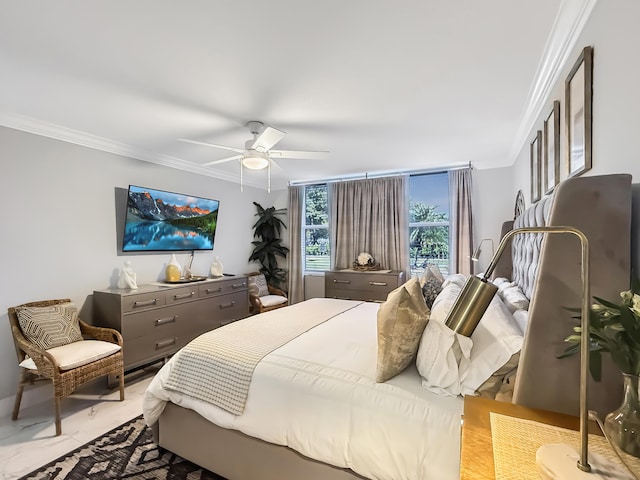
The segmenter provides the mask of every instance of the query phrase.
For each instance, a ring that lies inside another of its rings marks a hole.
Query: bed
[[[474,394],[475,384],[455,381],[443,384],[438,371],[424,372],[426,353],[420,354],[405,369],[385,382],[376,382],[379,304],[331,299],[314,299],[235,323],[253,329],[259,323],[276,326],[282,315],[312,322],[257,361],[243,403],[234,411],[235,393],[229,406],[212,405],[207,399],[208,379],[199,363],[192,371],[191,390],[178,391],[187,376],[178,367],[187,354],[174,356],[153,379],[144,397],[143,412],[160,446],[232,480],[299,478],[312,479],[459,479],[460,417],[464,394]],[[559,236],[523,235],[514,238],[512,266],[501,270],[504,282],[521,289],[529,305],[519,331],[501,342],[510,361],[517,360],[512,401],[533,407],[577,414],[578,359],[557,360],[554,354],[562,352],[562,339],[570,328],[566,307],[579,305],[579,258],[575,244]],[[592,295],[613,298],[629,285],[630,267],[631,221],[631,180],[629,174],[573,178],[561,183],[553,194],[524,212],[515,222],[516,226],[571,225],[585,232],[591,241]],[[619,375],[605,373],[614,366],[606,364],[604,376],[612,385],[592,387],[591,408],[604,412],[613,410],[619,402]],[[452,275],[437,298],[424,332],[436,329],[461,279]],[[480,334],[473,333],[474,350],[461,342],[461,354],[455,358],[459,366],[466,357],[471,365],[479,365]],[[248,335],[249,342],[261,342],[262,336],[238,326],[236,334]],[[484,316],[477,331],[502,329]],[[498,302],[494,310],[506,311]],[[490,373],[482,385],[495,377]],[[423,348],[423,352],[433,353],[433,348]],[[485,354],[497,351],[486,347]],[[499,381],[508,378],[502,371]]]

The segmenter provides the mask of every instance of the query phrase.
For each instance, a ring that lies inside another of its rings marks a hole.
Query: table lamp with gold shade
[[[445,320],[447,326],[461,335],[471,336],[497,291],[497,287],[489,280],[510,239],[516,235],[537,233],[548,234],[569,234],[578,237],[581,247],[581,280],[582,284],[581,319],[581,332],[589,332],[589,318],[591,298],[590,291],[589,254],[589,242],[585,234],[576,228],[568,226],[546,226],[517,228],[506,233],[501,240],[495,253],[482,277],[472,275],[467,280]],[[544,445],[537,451],[537,464],[542,479],[634,479],[617,464],[588,450],[588,429],[589,413],[587,403],[587,383],[589,372],[589,349],[590,339],[588,334],[582,334],[581,339],[580,370],[580,447],[579,452],[569,445],[561,444]]]

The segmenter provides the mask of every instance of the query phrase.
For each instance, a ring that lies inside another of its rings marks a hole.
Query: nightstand
[[[464,408],[462,428],[460,478],[466,480],[495,480],[495,475],[490,416],[492,412],[574,430],[579,430],[579,418],[559,413],[540,410],[529,408],[519,405],[472,396],[466,396],[464,400]],[[590,433],[600,433],[596,426],[590,429]]]

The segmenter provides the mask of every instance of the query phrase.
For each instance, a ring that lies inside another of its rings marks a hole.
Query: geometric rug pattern
[[[219,476],[159,447],[153,442],[151,429],[147,427],[141,415],[133,419],[71,452],[23,477],[18,480],[86,480],[137,479],[172,480],[226,480]]]

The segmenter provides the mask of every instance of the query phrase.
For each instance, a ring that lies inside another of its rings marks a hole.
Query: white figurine
[[[223,266],[218,256],[216,256],[213,261],[211,265],[210,270],[211,276],[215,278],[220,277],[223,275]]]
[[[125,266],[122,270],[118,282],[118,288],[138,289],[136,278],[136,274],[131,265],[131,261],[125,261]]]

